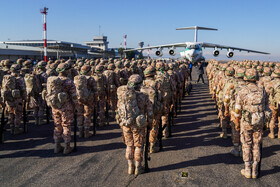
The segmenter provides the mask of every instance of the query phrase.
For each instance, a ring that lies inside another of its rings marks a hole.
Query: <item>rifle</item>
[[[109,104],[110,100],[109,93],[110,95],[109,91],[107,95],[106,106],[105,116],[107,119],[107,127],[109,124]]]
[[[94,107],[93,116],[93,134],[95,137],[96,133],[96,127],[97,117],[96,106]]]
[[[24,125],[23,123],[24,127],[24,133],[27,133],[28,129],[27,128],[27,120],[26,107],[26,103],[27,105],[26,101],[24,101],[23,112],[23,121]]]
[[[46,102],[46,123],[49,124],[50,123],[49,119],[49,115],[50,111],[49,112],[49,107]]]
[[[145,168],[145,172],[149,172],[150,168],[149,170],[148,164],[148,161],[150,161],[149,153],[148,148],[149,150],[149,124],[146,129],[146,137],[144,150],[144,154]]]
[[[5,121],[5,105],[3,105],[2,108],[1,120],[0,135],[0,143],[4,143],[4,130],[6,122]]]
[[[156,138],[158,138],[160,150],[164,149],[163,148],[162,143],[162,134],[163,130],[161,118],[160,116],[159,123],[159,128],[158,137]]]
[[[262,153],[262,151],[263,145],[261,141],[260,146],[260,160],[258,166],[258,177],[260,177],[261,169]]]
[[[73,152],[77,152],[77,115],[75,110],[74,115],[74,145]]]

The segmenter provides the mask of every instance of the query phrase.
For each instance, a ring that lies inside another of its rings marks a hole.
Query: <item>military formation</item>
[[[270,132],[268,136],[271,138],[275,138],[275,125],[278,117],[279,122],[280,84],[280,63],[253,61],[245,60],[241,62],[237,61],[230,61],[226,63],[219,62],[214,60],[210,60],[206,70],[209,83],[209,89],[213,99],[216,103],[216,108],[220,122],[218,126],[221,127],[222,131],[220,135],[221,138],[228,138],[227,129],[231,127],[233,148],[230,153],[237,157],[242,156],[246,168],[241,170],[241,174],[247,178],[257,178],[259,174],[260,170],[263,132],[268,129]],[[278,124],[278,133],[277,137],[280,139],[280,129]]]
[[[128,161],[128,174],[142,174],[147,168],[147,164],[143,165],[143,160],[147,161],[148,153],[156,153],[162,149],[162,137],[167,138],[171,136],[171,128],[174,124],[173,119],[180,110],[181,102],[184,96],[189,94],[191,87],[189,79],[190,73],[188,65],[185,61],[144,60],[106,59],[97,59],[57,60],[41,61],[34,65],[31,60],[19,59],[15,62],[8,60],[2,60],[0,71],[2,118],[1,119],[1,136],[3,140],[4,130],[9,131],[12,135],[16,135],[27,132],[27,120],[33,117],[27,115],[32,113],[36,125],[48,124],[53,118],[54,128],[53,134],[54,144],[54,153],[70,154],[73,150],[70,144],[72,127],[74,126],[74,133],[78,132],[79,138],[89,138],[96,132],[96,126],[105,127],[109,125],[110,119],[115,119],[123,131],[123,139],[126,146],[126,152],[125,157]],[[93,133],[91,133],[91,126],[93,126]]]

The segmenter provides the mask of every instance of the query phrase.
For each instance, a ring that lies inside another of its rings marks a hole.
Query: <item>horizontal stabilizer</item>
[[[196,26],[192,26],[190,27],[176,28],[176,30],[217,30],[219,29],[212,28],[202,27]]]

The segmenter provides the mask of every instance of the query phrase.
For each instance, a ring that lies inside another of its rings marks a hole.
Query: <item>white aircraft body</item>
[[[134,49],[124,50],[124,52],[140,50],[141,51],[147,49],[157,49],[155,53],[156,56],[161,57],[163,54],[162,49],[164,48],[168,48],[169,50],[169,55],[174,56],[175,54],[175,49],[179,47],[183,47],[185,49],[184,50],[180,52],[181,57],[185,58],[190,61],[194,63],[195,62],[204,61],[205,59],[203,56],[202,48],[212,48],[214,49],[213,54],[213,56],[217,57],[220,53],[218,49],[227,49],[227,57],[229,58],[233,57],[234,53],[234,50],[251,52],[254,53],[267,54],[271,54],[269,53],[241,48],[222,45],[203,42],[197,42],[197,31],[200,30],[213,30],[217,31],[217,29],[211,28],[202,27],[196,26],[191,27],[178,28],[175,30],[195,30],[195,33],[194,42],[190,42],[178,43],[163,45],[154,46],[139,48]]]

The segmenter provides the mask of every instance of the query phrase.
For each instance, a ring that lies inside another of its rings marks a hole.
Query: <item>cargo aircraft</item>
[[[214,49],[213,54],[214,57],[216,57],[220,54],[219,50],[226,49],[228,51],[226,57],[230,58],[234,56],[234,50],[240,51],[245,51],[254,53],[265,54],[270,54],[270,53],[241,48],[222,45],[210,43],[202,42],[197,42],[197,36],[198,30],[212,30],[216,31],[219,30],[214,28],[210,28],[195,26],[191,26],[193,27],[188,27],[178,28],[175,30],[195,30],[194,41],[195,42],[190,42],[178,43],[163,45],[154,46],[138,48],[134,49],[124,50],[124,52],[140,50],[140,51],[148,49],[156,49],[155,55],[159,57],[163,55],[162,49],[164,48],[168,48],[169,50],[169,55],[174,56],[175,56],[175,49],[179,47],[183,47],[185,49],[184,50],[180,52],[181,57],[185,58],[193,63],[206,60],[203,56],[202,49],[203,48],[212,48]]]

